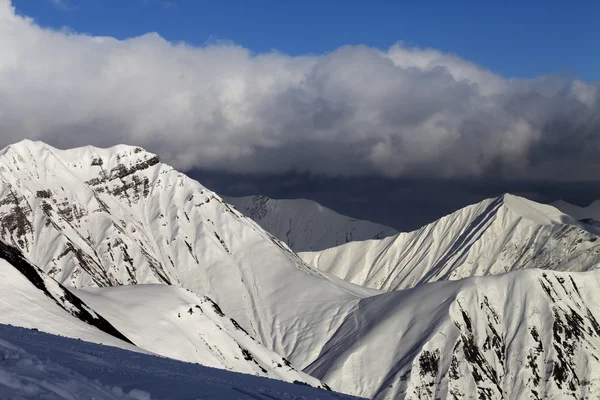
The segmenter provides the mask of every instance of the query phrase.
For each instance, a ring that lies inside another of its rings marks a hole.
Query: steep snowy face
[[[552,271],[524,270],[499,276],[470,278],[464,280],[432,283],[413,289],[394,292],[361,300],[324,347],[320,358],[305,370],[309,373],[349,392],[375,399],[501,399],[594,398],[600,390],[600,272],[562,273]]]
[[[250,336],[235,320],[224,315],[219,306],[206,296],[200,297],[185,289],[163,285],[140,285],[110,288],[97,288],[92,292],[67,289],[23,258],[18,250],[0,242],[0,323],[32,328],[68,337],[83,339],[139,351],[145,351],[181,360],[218,368],[293,382],[298,381],[314,387],[326,387],[316,379],[298,370],[288,361],[262,345]]]
[[[320,381],[298,370],[286,359],[265,347],[253,338],[233,319],[226,316],[218,305],[205,295],[201,297],[186,289],[164,285],[133,285],[108,288],[88,288],[84,290],[76,290],[75,293],[97,312],[101,314],[138,346],[153,353],[185,361],[199,363],[205,366],[212,367],[292,382],[302,382],[314,387],[327,388]]]
[[[490,199],[462,209],[416,231],[404,233],[385,239],[350,243],[320,252],[300,253],[301,257],[316,268],[357,284],[388,291],[414,287],[423,283],[444,280],[455,280],[471,276],[492,275],[525,268],[538,268],[565,271],[584,271],[596,268],[600,262],[600,241],[595,231],[553,207],[508,194],[495,199]]]
[[[224,197],[225,201],[256,222],[264,229],[285,243],[295,252],[310,251],[317,251],[333,247],[353,241],[359,241],[371,239],[380,239],[391,236],[397,233],[394,229],[383,225],[344,216],[313,201],[304,199],[284,200],[277,200],[264,196],[249,196],[245,197]]]
[[[24,141],[0,151],[0,237],[21,249],[26,258],[60,282],[76,288],[160,283],[178,285],[214,299],[228,316],[234,318],[248,333],[279,354],[288,355],[294,352],[312,360],[319,354],[310,337],[301,333],[309,326],[316,325],[312,334],[320,335],[337,321],[337,311],[347,302],[373,293],[322,273],[308,266],[285,245],[221,200],[217,195],[170,167],[161,163],[156,156],[136,147],[119,146],[108,149],[88,147],[69,150],[58,150],[39,142]],[[328,321],[323,326],[314,321]]]

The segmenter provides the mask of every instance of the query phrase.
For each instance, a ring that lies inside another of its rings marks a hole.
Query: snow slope
[[[328,325],[327,336],[310,335],[320,329],[305,329],[302,333],[310,337],[321,353],[305,370],[337,388],[371,398],[429,399],[480,398],[591,398],[600,391],[600,271],[570,274],[531,269],[498,276],[435,283],[348,302],[340,311],[341,323]],[[200,392],[204,398],[300,398],[294,387],[243,375],[214,371],[202,367],[91,344],[0,326],[0,398],[10,397],[83,398],[93,395],[97,398],[196,398]],[[243,358],[249,354],[239,347],[239,342],[254,352],[247,364],[268,367],[266,360],[278,361],[268,350],[256,351],[260,347],[232,321],[221,315],[214,303],[180,288],[157,285],[140,285],[132,287],[100,288],[75,291],[95,315],[102,314],[121,332],[146,349],[193,360],[197,351],[205,361],[215,356],[211,349],[217,349],[222,358],[214,360],[220,366],[235,358],[234,349],[238,350],[239,364],[230,365],[231,369],[245,369]],[[10,264],[1,260],[0,313],[3,322],[27,320],[32,325],[121,347],[129,346],[81,321],[51,300]],[[303,392],[304,398],[343,398],[335,393]],[[303,377],[281,362],[281,378]],[[305,392],[308,386],[297,386]]]
[[[471,276],[494,275],[525,268],[538,268],[565,271],[584,271],[597,268],[600,258],[600,242],[598,235],[581,223],[553,207],[507,194],[498,198],[488,200],[463,208],[416,231],[400,234],[384,239],[350,243],[320,252],[308,252],[299,254],[305,261],[321,270],[357,284],[388,291],[408,288],[428,282],[459,279]]]
[[[205,366],[219,368],[292,382],[297,381],[304,382],[314,387],[324,387],[321,382],[296,369],[284,358],[263,346],[253,338],[234,320],[225,316],[219,306],[207,297],[200,297],[188,290],[178,287],[162,285],[135,285],[131,286],[78,290],[74,292],[97,312],[104,316],[118,329],[123,332],[138,346],[154,353],[184,361],[200,363]]]
[[[160,357],[132,352],[109,346],[103,346],[0,324],[0,399],[43,399],[56,400],[60,399],[133,400],[187,399],[242,400],[289,400],[312,399],[317,400],[350,399],[350,397],[301,385],[220,370]]]
[[[283,380],[290,382],[298,381],[317,387],[325,387],[321,382],[296,369],[285,359],[258,343],[234,320],[224,315],[219,306],[207,297],[200,298],[188,290],[172,286],[158,285],[137,285],[132,287],[98,288],[91,292],[68,290],[36,267],[28,263],[17,250],[0,242],[0,323],[8,323],[74,338],[80,338],[92,341],[140,351],[146,351],[181,360],[200,363],[204,365]]]
[[[360,300],[322,350],[322,355],[305,370],[335,387],[341,387],[350,392],[379,399],[598,399],[600,385],[600,272],[566,273],[530,269],[497,276],[479,277],[428,284],[412,289],[393,292]]]
[[[337,213],[313,201],[302,199],[275,200],[265,196],[248,196],[244,197],[224,197],[225,201],[256,222],[264,229],[285,243],[295,252],[308,251],[317,251],[337,246],[352,241],[358,241],[370,239],[379,239],[393,235],[397,233],[393,228],[367,221],[354,219]]]

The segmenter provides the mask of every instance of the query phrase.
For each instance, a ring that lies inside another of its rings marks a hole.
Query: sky
[[[600,68],[597,42],[600,2],[580,0],[576,6],[564,1],[493,2],[271,1],[59,0],[0,0],[0,147],[25,138],[44,141],[61,149],[90,144],[104,147],[126,142],[159,154],[165,162],[203,178],[227,176],[214,184],[226,191],[241,187],[260,193],[284,185],[291,175],[298,188],[321,181],[322,189],[339,188],[316,197],[328,199],[355,198],[354,191],[364,186],[369,198],[413,199],[410,204],[429,204],[424,197],[440,197],[426,218],[443,209],[501,191],[518,191],[547,202],[555,197],[576,197],[578,202],[589,202],[600,177]],[[456,196],[434,191],[430,187],[452,189]],[[374,200],[358,209],[382,208]],[[363,183],[345,192],[348,180]],[[299,191],[285,191],[285,197],[301,196]]]
[[[582,0],[575,3],[558,0],[504,1],[500,2],[461,0],[451,2],[442,0],[406,1],[313,0],[293,1],[259,0],[255,1],[233,0],[213,1],[197,0],[14,0],[17,11],[35,18],[40,25],[56,28],[67,27],[79,32],[125,39],[151,32],[158,32],[166,39],[200,45],[221,40],[230,41],[258,53],[276,50],[290,55],[320,54],[332,51],[344,45],[364,45],[385,49],[400,41],[410,46],[427,47],[454,54],[509,77],[532,77],[554,73],[572,74],[586,80],[600,80],[600,52],[597,45],[600,29],[597,22],[600,17],[600,2],[593,0]]]
[[[259,0],[250,2],[242,0],[209,1],[198,0],[14,0],[17,11],[35,18],[40,25],[56,28],[67,27],[79,32],[125,39],[151,32],[159,32],[165,39],[199,45],[219,41],[231,41],[258,53],[275,50],[291,55],[320,54],[332,51],[344,45],[364,45],[385,49],[400,41],[408,45],[434,49],[455,54],[505,76],[530,78],[551,73],[571,74],[586,80],[600,80],[600,52],[598,48],[600,5],[596,0],[580,0],[576,4],[559,0],[545,0],[488,2],[465,0],[453,1],[433,0],[404,2],[400,1],[319,0],[293,1]]]

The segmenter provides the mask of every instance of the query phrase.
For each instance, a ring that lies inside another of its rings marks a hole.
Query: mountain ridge
[[[566,271],[582,271],[595,268],[600,262],[600,245],[597,232],[586,225],[552,207],[507,194],[496,198],[488,199],[457,211],[415,231],[403,233],[385,239],[360,242],[353,242],[319,252],[307,252],[299,254],[305,261],[317,268],[357,284],[386,291],[408,288],[427,282],[449,279],[458,279],[475,275],[492,275],[518,269],[533,267]]]
[[[594,266],[597,236],[573,218],[510,195],[476,204],[418,231],[378,240],[351,242],[322,252],[358,247],[356,254],[370,255],[362,246],[382,243],[393,264],[377,266],[367,278],[377,289],[367,289],[342,280],[345,274],[322,272],[307,264],[287,246],[197,182],[161,163],[154,155],[136,147],[122,146],[106,149],[56,150],[44,144],[25,142],[0,154],[0,239],[19,248],[26,260],[73,290],[115,326],[152,351],[167,352],[178,339],[159,340],[181,330],[183,354],[174,351],[172,356],[186,358],[194,347],[206,353],[197,360],[213,364],[223,355],[223,368],[242,369],[243,347],[255,358],[245,360],[252,374],[280,362],[279,370],[287,370],[283,357],[298,368],[294,376],[302,376],[300,369],[336,390],[370,398],[453,399],[471,395],[486,399],[513,397],[584,397],[600,389],[597,378],[600,318],[599,278]],[[394,269],[397,253],[388,252],[407,237],[414,252],[402,253],[414,269]],[[9,318],[20,318],[13,304]],[[226,331],[221,339],[207,333]]]

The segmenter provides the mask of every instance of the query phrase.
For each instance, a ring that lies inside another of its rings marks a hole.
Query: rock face
[[[351,243],[319,252],[300,253],[301,257],[310,264],[323,271],[357,284],[388,291],[409,288],[420,284],[442,280],[454,280],[472,276],[494,275],[526,268],[537,268],[564,271],[584,271],[597,268],[600,261],[600,238],[596,229],[580,222],[553,207],[508,194],[498,198],[490,199],[462,209],[416,231],[400,234],[385,239]]]
[[[272,199],[266,196],[248,196],[244,197],[224,197],[225,201],[234,206],[242,213],[256,222],[264,229],[285,243],[295,252],[323,250],[353,241],[359,241],[371,239],[380,239],[391,236],[397,233],[394,229],[383,225],[344,216],[313,201],[302,199],[280,200]]]
[[[376,399],[399,398],[417,399],[590,398],[600,391],[599,336],[600,272],[595,270],[599,243],[593,230],[560,212],[510,195],[471,206],[420,230],[379,240],[353,242],[321,252],[310,260],[347,280],[390,291],[362,288],[308,265],[283,243],[224,202],[220,197],[137,147],[122,146],[102,150],[90,147],[61,151],[44,144],[25,141],[0,151],[0,239],[13,249],[0,256],[0,321],[136,349],[130,343],[75,317],[72,302],[58,304],[73,294],[92,317],[96,315],[140,348],[165,355],[249,373],[318,385],[321,379],[335,390]],[[11,265],[15,258],[28,263],[46,283],[38,286]],[[494,275],[513,270],[504,275],[459,279],[476,275]],[[48,297],[43,288],[54,287],[53,296]],[[292,365],[314,376],[306,376]]]

